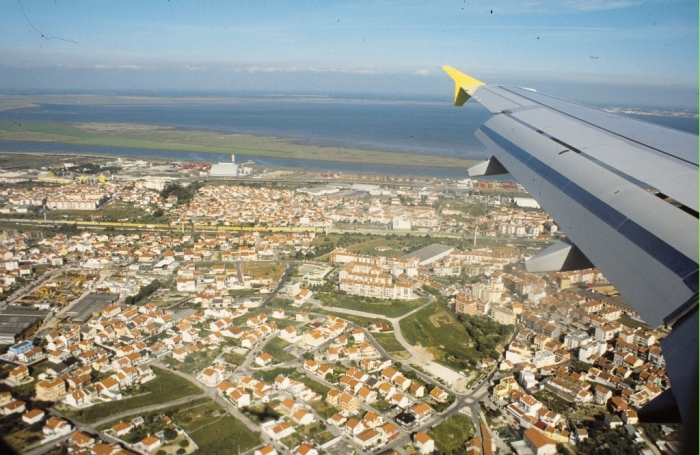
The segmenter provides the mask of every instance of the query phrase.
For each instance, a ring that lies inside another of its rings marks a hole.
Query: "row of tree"
[[[159,280],[154,280],[139,291],[139,293],[134,296],[128,296],[125,300],[126,305],[132,305],[149,296],[155,292],[159,288],[161,284]]]

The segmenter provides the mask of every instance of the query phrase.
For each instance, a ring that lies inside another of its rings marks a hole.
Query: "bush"
[[[179,444],[180,447],[185,448],[189,446],[190,444],[189,440],[187,439],[183,439]]]
[[[25,440],[25,441],[27,445],[30,445],[41,440],[42,439],[38,436],[34,435],[30,436]]]
[[[181,448],[177,450],[176,454],[178,455],[182,455],[186,453],[186,450],[183,448]]]

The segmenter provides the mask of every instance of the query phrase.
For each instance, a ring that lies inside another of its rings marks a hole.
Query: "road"
[[[434,300],[433,296],[429,295],[429,301],[405,314],[398,317],[392,318],[379,314],[349,309],[327,306],[315,299],[310,299],[309,302],[316,306],[325,310],[337,313],[347,314],[369,318],[386,320],[391,323],[397,340],[411,355],[410,362],[422,357],[421,354],[417,353],[412,345],[406,341],[402,334],[399,322],[403,319],[410,316],[420,310],[431,304]]]

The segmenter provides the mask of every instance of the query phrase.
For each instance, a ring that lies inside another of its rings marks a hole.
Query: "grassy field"
[[[316,298],[325,304],[332,307],[349,309],[382,315],[389,317],[397,317],[403,315],[421,305],[426,303],[427,299],[403,300],[391,300],[368,298],[350,295],[342,295],[334,292],[329,294],[319,294]]]
[[[29,425],[24,424],[24,427],[8,434],[3,434],[3,437],[6,443],[15,448],[18,452],[22,452],[29,441],[33,443],[44,437],[43,431],[32,431]]]
[[[147,406],[165,403],[184,397],[202,394],[201,390],[189,381],[163,369],[152,367],[157,377],[143,385],[140,389],[137,396],[113,402],[99,404],[82,410],[66,407],[61,407],[59,411],[68,417],[83,423],[92,423],[112,415],[126,411]]]
[[[21,126],[13,121],[0,121],[0,139],[22,141],[54,141],[58,143],[103,146],[205,153],[234,154],[245,156],[266,156],[290,158],[296,159],[393,165],[400,163],[405,166],[437,166],[467,169],[476,161],[452,157],[438,157],[425,155],[319,146],[298,144],[293,141],[272,137],[261,137],[210,131],[186,130],[164,126],[133,124],[87,123],[21,122]]]
[[[379,344],[391,355],[399,359],[400,360],[404,360],[410,358],[410,355],[397,340],[393,333],[372,333],[372,335]]]
[[[230,296],[237,297],[243,297],[252,296],[258,294],[258,290],[253,288],[250,288],[246,289],[237,289],[233,290],[231,289],[228,291]]]
[[[437,446],[442,453],[452,453],[453,450],[462,449],[465,442],[475,435],[473,424],[469,418],[461,414],[456,414],[442,422],[434,428],[428,431],[428,435],[432,437],[435,441]]]
[[[210,401],[207,405],[182,410],[172,415],[173,421],[183,427],[200,449],[195,453],[211,455],[217,454],[221,455],[235,453],[243,453],[258,445],[262,442],[258,433],[253,433],[241,422],[228,414],[216,402]]]
[[[278,337],[275,337],[265,345],[263,351],[269,353],[273,359],[273,363],[284,363],[292,361],[296,359],[296,357],[289,353],[284,351],[284,348],[288,347],[290,343]]]
[[[425,308],[400,321],[401,330],[406,340],[413,345],[418,345],[429,348],[436,361],[457,369],[463,369],[468,367],[468,361],[477,357],[477,353],[465,328],[456,318],[452,311],[437,303],[433,303]]]
[[[210,351],[202,351],[191,354],[187,357],[183,365],[179,370],[185,373],[192,374],[198,373],[202,370],[210,366],[222,351],[219,349],[215,349]],[[172,364],[177,364],[181,362],[169,357],[165,359],[164,363],[169,364],[174,361]]]
[[[4,169],[8,170],[14,167],[22,167],[26,166],[34,168],[55,164],[57,159],[55,155],[49,155],[37,153],[0,153],[0,166]],[[77,157],[75,161],[80,161]],[[24,182],[28,184],[30,182]],[[33,185],[36,182],[32,182]]]
[[[245,361],[246,360],[245,356],[231,352],[232,353],[224,353],[221,357],[230,362],[234,363],[238,365],[242,365]]]
[[[279,280],[286,269],[286,264],[282,263],[272,262],[250,263],[245,262],[241,265],[241,269],[244,274],[248,274],[254,278],[259,278],[265,276],[270,276],[275,281]]]

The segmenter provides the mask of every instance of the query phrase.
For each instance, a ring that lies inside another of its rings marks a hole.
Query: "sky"
[[[277,93],[383,93],[452,96],[452,82],[438,67],[448,64],[488,83],[517,85],[591,104],[631,106],[667,106],[698,109],[698,0],[534,0],[328,1],[246,1],[144,0],[135,1],[71,0],[0,0],[0,91],[156,90],[203,91],[257,91]]]

